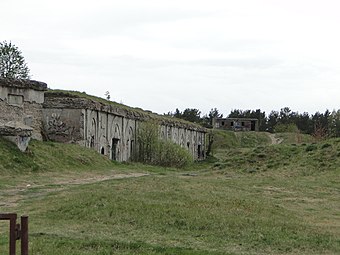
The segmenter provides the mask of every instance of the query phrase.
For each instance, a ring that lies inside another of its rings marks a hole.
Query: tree
[[[312,134],[314,130],[314,125],[312,120],[311,117],[308,112],[304,112],[303,114],[299,114],[295,122],[295,123],[300,131],[303,133],[308,134]]]
[[[216,108],[212,108],[210,111],[208,116],[211,124],[212,124],[212,120],[215,118],[223,118],[223,114],[219,113],[218,109]]]
[[[182,113],[178,108],[176,108],[175,113],[171,115],[173,115],[173,117],[182,119],[190,122],[201,123],[201,116],[200,118],[201,112],[197,109],[193,109],[189,108],[185,109]]]
[[[329,123],[330,135],[333,137],[340,137],[340,110],[335,111],[334,109],[333,111],[329,117]]]
[[[8,43],[5,41],[1,42],[0,43],[0,77],[10,78],[29,79],[30,77],[29,72],[29,68],[28,68],[24,58],[21,51],[13,44],[10,42]]]
[[[178,110],[180,109],[176,108],[175,113],[172,115],[176,118],[182,118],[182,113]]]
[[[279,117],[279,112],[275,111],[271,111],[268,117],[267,122],[267,128],[269,132],[274,132],[275,126],[277,125]]]
[[[201,118],[201,122],[202,126],[203,126],[207,128],[213,128],[213,125],[214,119],[219,118],[223,118],[223,114],[220,114],[217,108],[212,108],[209,113],[210,114],[206,114]]]
[[[108,91],[106,91],[105,94],[104,94],[107,100],[110,100],[111,96],[110,97],[110,92]]]

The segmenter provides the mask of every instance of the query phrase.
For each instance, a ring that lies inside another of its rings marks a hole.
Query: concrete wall
[[[205,132],[199,131],[193,129],[189,129],[181,127],[171,126],[165,125],[161,125],[160,129],[161,137],[162,139],[171,141],[175,143],[188,150],[193,156],[194,160],[205,159]]]
[[[42,140],[42,104],[44,100],[44,92],[47,88],[47,85],[44,83],[28,80],[20,80],[6,79],[0,78],[0,108],[1,112],[0,119],[0,123],[6,123],[12,121],[16,121],[33,128],[32,138]]]
[[[44,108],[42,111],[43,127],[43,132],[45,139],[59,142],[68,143],[79,143],[80,145],[84,145],[83,140],[84,140],[83,127],[83,114],[81,109],[66,109],[60,108],[48,109]]]
[[[137,141],[138,127],[141,122],[150,120],[154,118],[161,122],[159,126],[161,138],[178,144],[189,151],[195,160],[205,158],[205,130],[196,125],[179,121],[175,119],[169,119],[161,118],[138,109],[133,109],[125,106],[101,103],[80,96],[76,96],[63,93],[46,93],[47,85],[38,81],[5,79],[0,79],[0,126],[4,132],[9,128],[4,125],[10,122],[17,122],[16,126],[24,127],[32,134],[32,138],[40,140],[44,139],[67,143],[76,143],[93,149],[113,160],[122,161],[128,161],[134,156],[138,147]],[[12,134],[14,139],[27,147],[28,139],[20,139],[29,136],[17,135],[19,128]]]
[[[29,87],[25,88],[21,88],[15,87],[15,83],[13,87],[6,87],[0,84],[0,98],[8,103],[12,105],[21,105],[24,103],[22,102],[27,102],[41,104],[44,102],[44,95],[43,91],[39,90],[35,90]]]
[[[75,97],[68,97],[64,95],[46,95],[43,112],[44,120],[44,128],[47,138],[61,142],[68,142],[77,143],[87,147],[91,148],[113,160],[122,161],[128,161],[134,156],[138,148],[138,142],[137,137],[139,124],[143,121],[148,121],[147,117],[127,110],[100,104]],[[168,140],[180,145],[184,148],[188,149],[196,160],[205,158],[205,130],[185,124],[181,126],[173,123],[163,123],[159,125],[160,133],[162,139]]]
[[[130,159],[135,152],[137,137],[137,120],[129,119],[125,117],[116,115],[111,113],[88,109],[83,109],[84,117],[84,135],[85,139],[84,143],[86,147],[92,148],[102,154],[107,156],[111,159],[119,161],[126,161]]]
[[[259,131],[259,126],[258,121],[257,119],[239,118],[219,118],[214,120],[214,128],[224,129],[228,130],[237,131]]]

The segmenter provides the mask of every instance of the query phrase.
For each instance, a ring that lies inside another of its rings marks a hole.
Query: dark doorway
[[[100,152],[103,156],[105,154],[105,150],[103,146],[101,149],[101,152]]]
[[[201,157],[201,145],[198,145],[197,151],[198,155],[198,159],[202,158]]]
[[[115,161],[118,159],[118,153],[117,151],[118,147],[119,139],[113,138],[112,140],[111,155],[112,160],[116,160]]]
[[[256,131],[256,121],[251,121],[251,131]]]
[[[95,146],[95,142],[94,135],[92,135],[90,139],[90,148],[94,148]]]
[[[131,140],[130,151],[130,157],[133,161],[134,159],[134,155],[135,157],[134,152],[134,140]]]

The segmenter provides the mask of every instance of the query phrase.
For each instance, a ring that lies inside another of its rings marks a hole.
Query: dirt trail
[[[54,176],[48,176],[39,181],[34,181],[30,182],[26,180],[23,180],[15,186],[9,187],[5,189],[0,190],[0,209],[5,209],[15,208],[20,200],[35,197],[41,197],[51,192],[60,191],[65,190],[71,187],[76,185],[80,185],[96,183],[108,180],[131,178],[136,178],[150,175],[149,174],[143,173],[128,173],[126,174],[111,172],[105,175],[96,173],[85,173],[81,176],[72,174],[68,175]]]
[[[270,136],[271,142],[272,145],[279,144],[283,142],[283,139],[279,138],[276,137],[275,134],[268,133],[269,138]]]

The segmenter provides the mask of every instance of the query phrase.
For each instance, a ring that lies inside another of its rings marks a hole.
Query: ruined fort
[[[160,138],[171,141],[187,149],[195,160],[205,159],[205,140],[206,130],[200,126],[173,118],[168,118],[149,112],[97,98],[81,93],[48,90],[46,83],[30,80],[4,79],[0,78],[0,107],[1,111],[0,122],[0,135],[14,142],[23,152],[28,147],[30,139],[45,140],[67,143],[75,143],[95,150],[113,160],[120,161],[127,161],[138,152],[138,131],[142,122],[151,121],[158,123]]]

